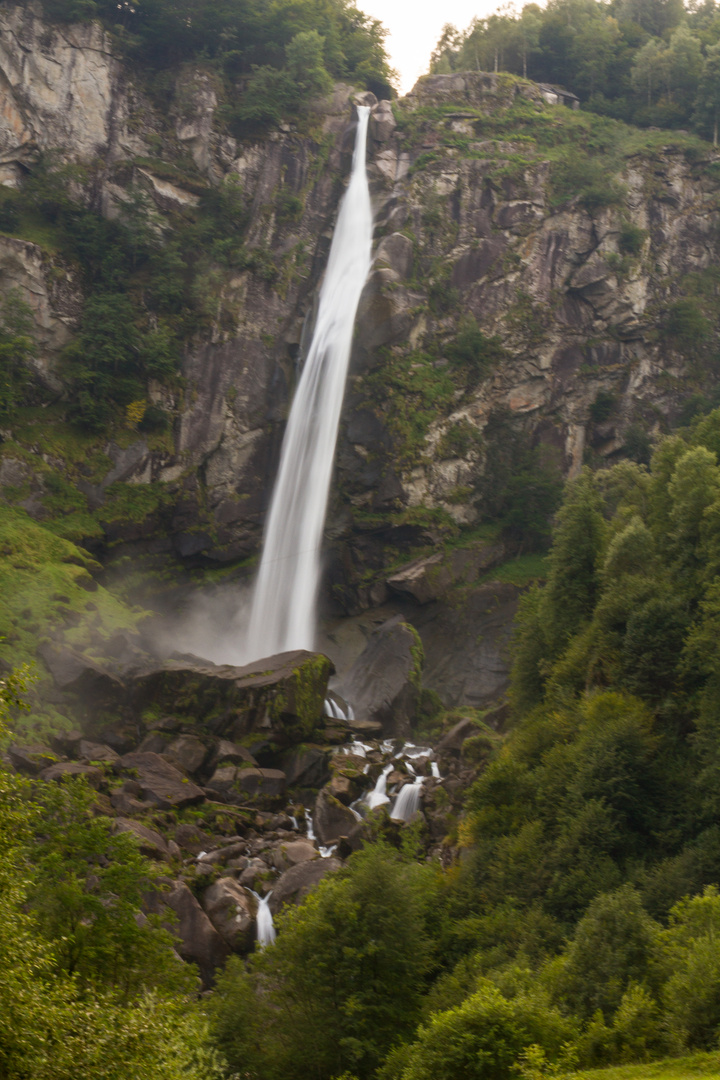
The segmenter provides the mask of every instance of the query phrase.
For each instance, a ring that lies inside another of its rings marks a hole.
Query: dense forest
[[[546,583],[528,591],[517,623],[512,694],[514,720],[504,741],[489,738],[479,719],[473,753],[485,764],[468,792],[459,831],[464,858],[446,870],[421,860],[422,825],[393,829],[384,809],[373,813],[373,839],[297,908],[289,907],[278,921],[278,942],[246,961],[232,958],[208,1002],[193,1004],[192,978],[173,963],[169,930],[134,918],[135,904],[153,885],[152,872],[127,836],[113,835],[107,818],[89,816],[94,794],[79,780],[65,786],[33,784],[3,774],[2,1060],[5,1077],[71,1077],[81,1067],[99,1078],[139,1076],[149,1067],[162,1076],[345,1077],[421,1080],[433,1077],[534,1078],[610,1062],[638,1061],[716,1046],[720,1021],[718,770],[718,556],[720,411],[659,444],[648,467],[627,462],[570,481],[557,517]],[[20,671],[3,683],[4,719],[23,702],[26,675]]]
[[[720,101],[720,16],[714,0],[686,7],[678,0],[622,0],[606,3],[589,0],[553,0],[544,7],[527,3],[519,14],[502,11],[474,21],[464,33],[450,25],[446,26],[432,56],[431,70],[438,73],[473,69],[506,71],[565,88],[577,95],[587,109],[637,125],[674,128],[691,127],[717,142]]]

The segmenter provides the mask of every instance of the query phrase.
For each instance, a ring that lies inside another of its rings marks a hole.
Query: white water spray
[[[417,775],[413,783],[405,785],[400,791],[390,816],[392,820],[408,821],[417,810],[419,809],[421,790],[424,779],[423,775]]]
[[[371,261],[372,215],[365,162],[369,107],[359,105],[357,133],[350,182],[340,208],[321,292],[315,331],[292,406],[283,444],[279,471],[267,523],[263,551],[246,641],[247,658],[259,658],[294,649],[314,649],[315,610],[320,578],[320,550],[356,312]]]
[[[387,783],[387,777],[393,768],[393,764],[391,763],[384,767],[382,772],[378,777],[374,789],[366,794],[365,798],[365,802],[368,808],[372,810],[382,805],[388,804],[390,800],[386,793]]]
[[[276,936],[272,914],[269,907],[269,901],[273,891],[268,893],[265,897],[261,897],[251,889],[258,902],[256,921],[257,929],[257,940],[260,948],[264,948],[268,945],[274,943]]]

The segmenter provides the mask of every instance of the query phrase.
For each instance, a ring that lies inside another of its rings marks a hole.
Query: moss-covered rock
[[[140,673],[132,681],[131,691],[133,707],[138,714],[150,711],[179,716],[185,725],[192,725],[228,739],[240,740],[253,733],[262,734],[279,749],[304,741],[322,724],[323,708],[328,680],[334,669],[330,660],[323,655],[299,650],[258,661],[245,667],[218,666],[207,663],[190,664],[171,661],[160,667]]]

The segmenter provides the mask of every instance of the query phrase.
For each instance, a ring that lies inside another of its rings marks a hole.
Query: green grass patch
[[[687,1057],[641,1065],[626,1065],[561,1075],[557,1080],[692,1080],[697,1077],[716,1078],[720,1077],[720,1052],[694,1054]]]
[[[93,579],[92,572],[99,566],[86,552],[32,519],[23,511],[0,505],[0,594],[3,598],[0,613],[0,654],[13,666],[35,660],[37,645],[62,632],[65,639],[76,647],[91,650],[94,643],[108,638],[119,629],[133,630],[144,613],[122,603]]]
[[[489,571],[484,580],[489,581],[497,581],[512,584],[522,588],[537,580],[544,580],[547,576],[548,569],[546,556],[538,554],[521,555],[502,564]]]

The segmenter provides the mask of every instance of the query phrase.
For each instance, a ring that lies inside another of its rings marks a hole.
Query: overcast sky
[[[403,95],[410,90],[419,76],[426,73],[430,56],[446,23],[451,23],[463,31],[475,16],[484,17],[498,9],[500,0],[428,0],[356,0],[356,6],[365,13],[380,20],[389,31],[386,43],[392,66],[398,71],[400,78],[400,91]]]

